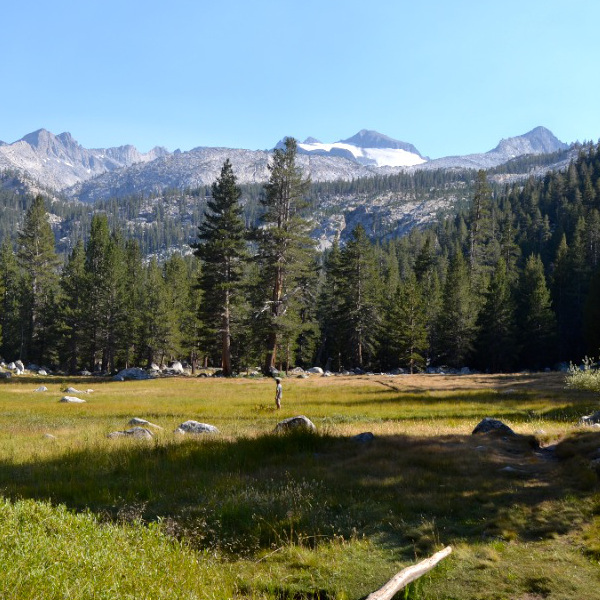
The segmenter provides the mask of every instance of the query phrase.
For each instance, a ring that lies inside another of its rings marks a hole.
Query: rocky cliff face
[[[32,179],[56,190],[61,190],[98,175],[140,162],[147,162],[169,153],[164,148],[156,148],[144,155],[132,146],[104,149],[85,149],[67,132],[55,135],[43,128],[25,136],[17,142],[0,146],[0,168],[22,171]]]

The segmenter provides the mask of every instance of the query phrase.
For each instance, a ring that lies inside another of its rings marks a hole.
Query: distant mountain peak
[[[304,140],[303,144],[308,144],[321,143],[321,141],[313,137],[308,137]]]
[[[421,156],[421,155],[414,145],[390,137],[373,130],[362,129],[356,135],[344,140],[340,140],[340,143],[353,145],[357,147],[364,148],[393,149],[400,149]]]
[[[542,126],[538,126],[530,131],[522,135],[501,140],[496,148],[490,152],[492,152],[515,155],[534,154],[550,153],[568,148],[568,144],[562,142],[548,129]]]

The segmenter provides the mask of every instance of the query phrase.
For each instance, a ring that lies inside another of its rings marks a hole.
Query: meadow
[[[521,374],[498,376],[368,376],[285,379],[282,410],[274,410],[274,381],[266,379],[171,378],[121,382],[90,378],[18,377],[0,383],[0,599],[154,598],[359,599],[380,587],[397,571],[451,544],[453,555],[402,593],[411,599],[600,599],[600,490],[595,459],[600,458],[600,431],[577,426],[578,418],[599,408],[597,392],[567,389],[562,374]],[[128,428],[131,417],[144,418],[162,427],[151,440],[109,439],[107,433]],[[274,426],[285,417],[306,414],[317,426],[317,433],[273,434]],[[471,434],[483,417],[499,418],[520,435]],[[188,418],[217,426],[219,435],[177,435],[172,432]],[[58,403],[67,386],[92,390],[81,405]],[[369,430],[376,438],[360,444],[351,437]]]

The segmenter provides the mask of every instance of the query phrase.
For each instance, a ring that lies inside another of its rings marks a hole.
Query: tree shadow
[[[90,510],[109,520],[162,521],[167,531],[198,548],[212,548],[243,555],[297,540],[309,545],[337,537],[371,536],[410,555],[430,553],[437,546],[459,540],[511,539],[536,540],[577,529],[598,488],[598,475],[588,464],[600,447],[600,433],[585,434],[585,443],[563,442],[554,453],[540,448],[533,436],[487,434],[425,437],[403,435],[381,436],[364,445],[345,437],[300,433],[286,436],[271,435],[227,441],[222,439],[144,442],[116,441],[113,447],[71,450],[56,458],[16,464],[6,459],[0,463],[0,490],[10,498],[31,498],[64,504],[75,511]]]

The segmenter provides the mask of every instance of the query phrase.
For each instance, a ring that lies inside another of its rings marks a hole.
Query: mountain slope
[[[550,153],[568,148],[568,145],[559,140],[547,129],[543,127],[537,127],[525,134],[501,140],[495,148],[485,153],[480,153],[461,156],[453,156],[432,160],[419,167],[429,169],[450,168],[486,169],[496,167],[516,157],[525,155]]]
[[[411,144],[393,139],[375,131],[363,129],[350,138],[333,143],[323,143],[311,138],[298,145],[299,151],[306,154],[318,156],[332,156],[346,158],[361,165],[379,167],[402,167],[419,165],[426,162],[417,149]]]
[[[130,145],[106,149],[85,149],[67,132],[55,135],[43,128],[25,136],[16,142],[0,146],[0,168],[24,171],[29,177],[57,190],[60,190],[103,173],[140,162],[147,162],[169,153],[164,148],[156,148],[145,154],[141,153],[134,147]]]

